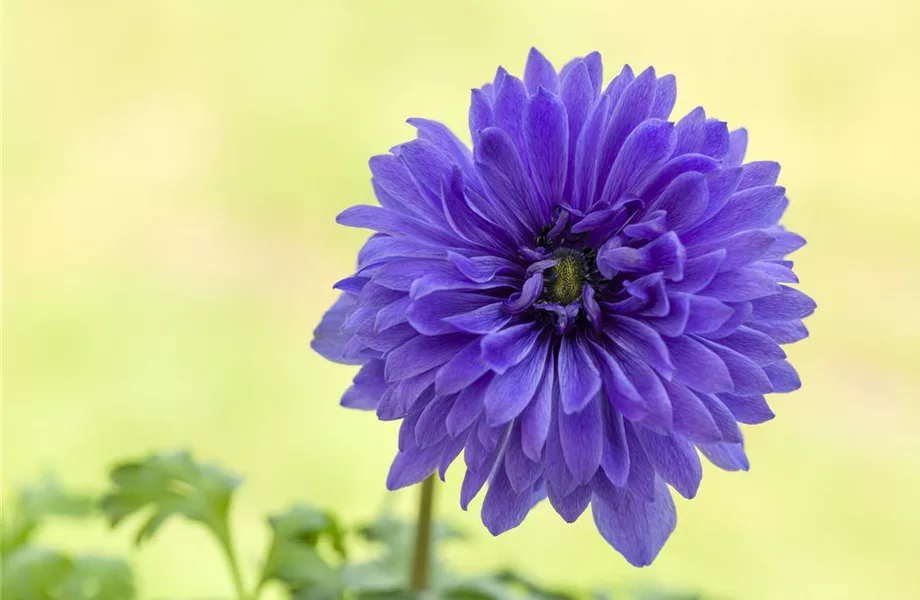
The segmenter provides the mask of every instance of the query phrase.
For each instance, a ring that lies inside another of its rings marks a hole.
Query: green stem
[[[250,596],[246,591],[245,585],[243,581],[241,571],[233,549],[233,544],[228,531],[225,534],[220,536],[220,544],[226,559],[230,572],[237,600],[249,600],[258,596]]]
[[[429,585],[431,549],[433,503],[435,483],[435,475],[432,475],[421,484],[420,499],[416,530],[415,545],[411,566],[410,579],[410,587],[413,591],[420,592],[426,590]]]

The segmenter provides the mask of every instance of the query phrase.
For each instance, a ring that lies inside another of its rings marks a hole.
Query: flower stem
[[[218,536],[219,541],[227,562],[230,572],[237,600],[250,600],[250,596],[247,592],[233,547],[232,539],[230,538],[229,531],[227,529]]]
[[[431,548],[433,503],[435,483],[435,475],[432,475],[421,484],[419,508],[416,529],[415,546],[411,565],[410,580],[410,588],[414,591],[418,592],[426,590],[429,585]]]

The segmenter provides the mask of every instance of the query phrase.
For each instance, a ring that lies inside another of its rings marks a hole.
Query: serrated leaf
[[[114,488],[101,499],[100,507],[112,526],[116,526],[129,516],[150,509],[151,514],[135,535],[138,545],[153,536],[164,522],[174,515],[180,515],[205,525],[222,540],[227,540],[227,516],[233,493],[242,480],[236,475],[212,465],[196,463],[187,451],[165,454],[154,454],[139,462],[130,462],[117,465],[109,475]]]
[[[636,600],[703,600],[703,596],[699,594],[690,592],[678,592],[648,589],[637,592],[636,596]]]
[[[58,600],[55,594],[66,579],[71,569],[71,561],[63,554],[53,550],[28,546],[25,546],[9,554],[3,561],[2,597],[7,600]]]
[[[135,588],[133,575],[130,566],[122,560],[93,556],[82,556],[73,560],[71,572],[63,583],[58,596],[59,600],[132,600],[135,596]]]
[[[310,505],[298,503],[286,511],[270,516],[269,522],[276,539],[280,539],[299,542],[311,546],[315,546],[321,538],[326,538],[335,552],[340,556],[344,558],[346,554],[344,543],[344,534],[341,527],[333,514],[327,511],[322,511]]]
[[[58,551],[38,547],[26,546],[12,553],[3,563],[2,597],[8,600],[132,600],[135,596],[133,575],[129,566],[123,560],[92,556],[80,556],[72,559]]]
[[[532,598],[536,600],[576,600],[577,596],[569,593],[548,589],[541,584],[529,578],[511,570],[503,570],[496,575],[495,580],[509,587],[519,589],[525,594],[527,598]]]
[[[46,475],[39,483],[23,488],[18,495],[13,511],[5,511],[0,534],[2,541],[2,555],[5,556],[27,543],[32,537],[37,527],[48,517],[86,518],[92,515],[94,508],[94,500],[91,495],[64,488],[54,476]]]
[[[516,594],[503,583],[492,578],[476,578],[459,582],[446,587],[441,593],[440,597],[444,600],[514,600],[521,598],[521,594]]]
[[[18,503],[18,509],[33,518],[38,519],[48,516],[63,516],[77,518],[84,518],[92,515],[94,510],[94,499],[91,495],[64,488],[54,475],[46,475],[39,483],[25,488],[20,492]]]
[[[283,512],[268,518],[274,536],[263,567],[262,582],[276,580],[281,582],[299,599],[321,600],[340,597],[344,588],[342,568],[328,563],[322,555],[318,546],[321,540],[326,540],[339,558],[345,558],[344,535],[336,519],[331,513],[319,510],[306,504],[298,504]]]

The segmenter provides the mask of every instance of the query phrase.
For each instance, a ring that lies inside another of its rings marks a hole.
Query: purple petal
[[[680,175],[674,179],[651,206],[649,210],[664,210],[667,214],[667,226],[674,231],[681,232],[687,229],[692,225],[703,215],[709,202],[709,193],[703,174],[696,172],[689,172]]]
[[[472,501],[482,488],[491,473],[491,468],[476,471],[469,469],[465,473],[461,489],[460,503],[463,510],[467,510],[470,502]]]
[[[677,88],[675,75],[668,74],[658,79],[656,84],[655,95],[649,114],[649,118],[660,119],[667,119],[673,109],[676,100]]]
[[[729,150],[723,160],[726,167],[732,167],[741,165],[743,161],[746,152],[748,140],[747,130],[742,128],[730,132],[730,143]]]
[[[472,172],[472,155],[468,147],[446,126],[439,122],[421,118],[411,118],[406,121],[418,130],[418,137],[431,143],[443,153],[451,158],[467,172]]]
[[[560,99],[541,87],[529,100],[524,114],[524,137],[534,182],[538,193],[544,204],[542,214],[549,214],[552,208],[562,200],[568,166],[569,132],[565,106]]]
[[[746,327],[742,327],[730,335],[719,340],[720,344],[742,354],[760,366],[764,366],[783,359],[787,356],[780,346],[767,334]]]
[[[501,302],[489,304],[468,312],[447,317],[443,320],[458,330],[474,334],[492,334],[502,329],[511,319],[512,315],[505,311]]]
[[[481,516],[484,524],[491,534],[496,536],[521,524],[533,505],[533,490],[529,489],[518,493],[513,489],[503,469],[497,469],[492,477],[483,503]]]
[[[346,392],[341,401],[342,406],[363,410],[376,410],[381,398],[389,386],[384,377],[384,360],[371,360],[363,366],[353,380],[353,384]]]
[[[476,167],[481,177],[491,191],[496,202],[507,206],[529,233],[537,231],[542,225],[548,215],[543,215],[536,203],[530,181],[526,174],[525,168],[510,136],[498,127],[490,127],[481,132],[479,141],[475,149]]]
[[[650,67],[627,85],[619,99],[611,97],[612,111],[598,154],[597,173],[599,187],[604,185],[607,180],[615,161],[621,154],[626,154],[621,149],[625,144],[625,140],[647,124],[642,122],[647,119],[654,98],[656,78],[654,69]],[[618,196],[603,194],[603,198],[615,200]],[[612,92],[613,80],[607,90]],[[634,142],[633,148],[642,146]],[[660,123],[664,121],[654,121]]]
[[[562,407],[567,414],[582,410],[588,403],[592,401],[600,390],[601,384],[600,375],[590,355],[581,341],[568,336],[561,339],[558,355],[557,372]]]
[[[581,134],[577,139],[574,164],[573,200],[572,204],[575,209],[584,210],[588,208],[594,200],[596,189],[596,171],[595,152],[606,123],[609,99],[603,98],[594,108],[590,114]]]
[[[537,94],[540,86],[555,94],[558,90],[558,78],[555,70],[552,64],[535,48],[531,48],[525,65],[524,80],[527,91],[532,95]]]
[[[632,423],[624,422],[630,458],[630,468],[627,479],[627,489],[647,501],[654,501],[661,491],[656,489],[658,478],[653,467],[635,433],[635,427]]]
[[[746,424],[755,425],[772,419],[775,415],[769,407],[763,395],[757,395],[744,397],[726,393],[716,395],[720,401],[727,407],[738,422]]]
[[[470,336],[456,335],[443,335],[441,336],[416,336],[390,352],[386,360],[385,372],[387,381],[396,381],[409,378],[444,364],[465,347],[471,340]]]
[[[702,466],[698,455],[693,445],[673,435],[661,435],[643,427],[636,427],[635,431],[650,461],[659,475],[685,498],[691,499],[696,495],[702,476]]]
[[[544,278],[542,272],[535,272],[525,282],[521,292],[513,294],[502,306],[509,314],[517,314],[524,311],[535,303],[542,293],[544,285]]]
[[[603,446],[603,433],[602,429],[600,405],[598,401],[590,402],[582,411],[569,414],[561,410],[558,416],[559,422],[559,437],[565,461],[576,481],[580,483],[587,483],[594,475],[600,463]]]
[[[795,391],[801,387],[801,381],[797,372],[788,361],[781,361],[764,367],[763,370],[768,377],[774,391],[778,393],[785,393]]]
[[[512,488],[518,493],[532,489],[534,484],[542,474],[542,466],[540,462],[532,460],[523,452],[521,444],[521,428],[520,424],[515,424],[512,429],[504,456],[504,469]]]
[[[447,256],[449,260],[458,271],[473,282],[484,283],[493,280],[498,274],[517,274],[521,271],[516,265],[502,258],[493,256],[477,256],[472,258],[448,251]]]
[[[724,250],[719,250],[685,261],[683,268],[683,278],[678,282],[674,282],[668,286],[670,290],[693,294],[705,288],[718,273],[719,267],[725,256]]]
[[[569,523],[574,523],[589,505],[592,497],[592,486],[587,484],[578,486],[567,494],[563,495],[558,494],[552,486],[548,483],[547,488],[547,494],[551,505],[564,520]]]
[[[785,188],[777,186],[762,186],[734,193],[724,207],[709,219],[686,234],[688,239],[692,240],[696,243],[728,237],[734,233],[766,226],[770,224],[770,215],[783,199]]]
[[[670,310],[665,316],[645,319],[646,323],[663,335],[671,337],[676,337],[682,334],[686,329],[690,313],[690,296],[687,294],[676,293],[669,296],[669,300]]]
[[[625,486],[630,467],[630,453],[627,445],[625,429],[622,415],[614,410],[609,410],[604,421],[604,442],[601,460],[601,465],[608,480],[615,486],[621,488]]]
[[[554,389],[555,369],[553,353],[548,352],[542,382],[538,388],[533,399],[523,412],[521,423],[521,442],[523,451],[531,460],[540,461],[552,418],[551,412]]]
[[[773,391],[770,381],[762,368],[747,357],[733,350],[714,342],[706,342],[707,347],[714,351],[726,366],[731,376],[735,394],[742,395],[751,395],[767,393]]]
[[[531,401],[540,384],[547,361],[547,344],[545,339],[535,345],[532,350],[522,361],[511,367],[504,373],[495,376],[485,393],[483,400],[487,422],[491,426],[498,426],[508,422],[518,416]]]
[[[673,124],[666,121],[651,119],[641,123],[627,137],[610,170],[600,197],[601,201],[612,203],[619,199],[622,194],[639,188],[653,176],[656,169],[662,165],[672,155],[676,141]]]
[[[705,334],[718,330],[734,315],[734,309],[717,299],[704,296],[686,295],[688,300],[689,314],[685,329],[687,333]]]
[[[450,410],[445,419],[448,434],[455,437],[472,426],[483,410],[483,403],[482,399],[488,386],[491,382],[491,376],[480,378],[462,390]]]
[[[324,315],[321,321],[313,333],[314,336],[310,347],[316,352],[328,360],[342,364],[363,364],[367,359],[345,358],[345,346],[353,335],[342,330],[343,323],[354,310],[357,305],[357,301],[354,296],[343,292],[334,304]]]
[[[697,107],[677,123],[677,129],[679,140],[676,152],[683,153],[696,153],[721,159],[729,149],[729,134],[725,123],[714,119],[707,119],[702,108]]]
[[[524,83],[519,79],[506,73],[497,92],[493,112],[495,125],[505,131],[513,142],[515,147],[520,153],[524,153],[523,134],[523,114],[528,96]]]
[[[604,390],[613,408],[631,420],[639,420],[648,415],[649,410],[644,399],[630,380],[617,360],[609,351],[593,342],[591,344],[604,384]]]
[[[817,304],[808,296],[796,289],[781,285],[782,289],[780,293],[753,301],[753,319],[763,321],[785,321],[801,319],[813,313]]]
[[[742,190],[754,187],[775,185],[780,172],[780,164],[772,161],[756,161],[745,164],[742,168],[742,175],[738,189]]]
[[[611,506],[597,496],[592,503],[592,510],[595,523],[599,531],[606,541],[625,557],[630,564],[637,567],[647,566],[652,563],[676,526],[676,510],[669,491],[659,479],[656,483],[656,499],[650,502],[638,497],[633,492],[627,492],[617,508]]]
[[[468,121],[472,139],[476,143],[482,130],[494,124],[492,107],[488,99],[480,89],[473,89],[471,93],[471,102]]]
[[[573,194],[571,190],[574,183],[576,144],[583,127],[585,126],[588,116],[597,93],[593,86],[587,66],[583,63],[576,65],[562,80],[560,95],[566,110],[568,129],[568,155],[567,178],[568,184],[566,198],[572,198]]]
[[[781,292],[781,287],[772,276],[758,269],[746,267],[735,271],[718,273],[701,293],[726,302],[736,302],[749,301]]]
[[[372,157],[369,162],[375,188],[378,192],[378,199],[384,207],[396,210],[412,216],[431,216],[435,215],[434,206],[430,200],[424,196],[409,171],[405,162],[395,155],[387,154]]]
[[[414,301],[410,299],[411,304],[405,312],[405,316],[410,324],[421,334],[432,336],[456,332],[457,328],[447,321],[448,317],[470,312],[480,308],[485,304],[493,300],[491,297],[463,292],[448,291],[427,295]]]
[[[787,344],[799,341],[808,337],[809,333],[806,327],[798,320],[782,322],[754,321],[747,323],[749,327],[765,334],[771,338],[778,344]]]
[[[442,366],[438,369],[435,379],[435,390],[440,396],[458,392],[472,384],[489,370],[481,358],[480,340],[475,339],[452,357]]]
[[[437,445],[422,449],[410,449],[398,453],[391,466],[386,483],[387,489],[391,491],[419,483],[435,472],[437,468],[441,447]]]
[[[750,464],[742,444],[716,443],[712,444],[700,444],[698,447],[700,451],[711,463],[720,468],[727,471],[748,471]]]
[[[720,430],[710,412],[698,396],[684,385],[676,381],[662,381],[668,393],[672,404],[673,414],[674,432],[691,441],[704,443],[720,441],[722,437]]]
[[[449,159],[431,143],[423,139],[418,139],[396,146],[395,152],[408,168],[412,176],[429,198],[438,198],[440,193],[442,179],[449,176],[453,166]],[[426,213],[438,213],[439,206],[427,199],[425,206]]]
[[[735,418],[729,409],[717,396],[709,394],[702,394],[696,393],[697,397],[703,404],[709,412],[719,431],[724,442],[737,443],[742,442],[742,436],[741,431]]]
[[[671,361],[667,347],[659,334],[649,326],[642,322],[628,317],[617,315],[608,315],[609,325],[606,332],[612,341],[620,347],[635,354],[654,368],[666,378],[671,378],[674,373],[674,367]]]
[[[448,434],[446,426],[446,418],[455,403],[456,396],[435,396],[420,413],[414,431],[417,444],[419,448],[426,448],[442,441]]]
[[[686,335],[676,338],[666,339],[676,370],[675,378],[693,389],[706,393],[725,392],[733,390],[732,381],[728,370],[718,355],[699,342]]]
[[[499,332],[483,337],[481,346],[484,360],[488,366],[498,373],[504,373],[511,367],[519,363],[530,353],[537,341],[539,330],[533,323],[525,323],[507,328]]]

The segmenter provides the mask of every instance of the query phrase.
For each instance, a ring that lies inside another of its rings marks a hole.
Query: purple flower
[[[558,72],[536,49],[530,52],[522,81],[499,67],[493,82],[473,91],[469,116],[473,152],[440,122],[410,118],[418,137],[370,160],[372,184],[381,206],[354,206],[337,217],[340,224],[377,231],[359,251],[356,274],[335,284],[343,293],[315,331],[314,349],[332,361],[363,365],[342,400],[343,406],[376,411],[380,420],[402,420],[397,453],[386,483],[391,490],[418,483],[439,469],[441,476],[462,451],[466,467],[460,500],[464,509],[488,481],[481,518],[494,535],[519,525],[536,502],[546,498],[565,521],[574,522],[590,504],[599,533],[634,566],[650,565],[677,524],[669,486],[688,499],[695,495],[703,473],[698,452],[726,471],[748,469],[739,423],[756,424],[774,417],[763,395],[796,390],[801,381],[780,346],[808,336],[801,319],[814,312],[815,302],[788,284],[798,282],[787,256],[806,242],[777,223],[788,204],[776,162],[743,162],[748,134],[695,109],[675,123],[668,121],[676,97],[676,78],[648,69],[636,76],[627,65],[604,89],[600,54],[572,60]]]

